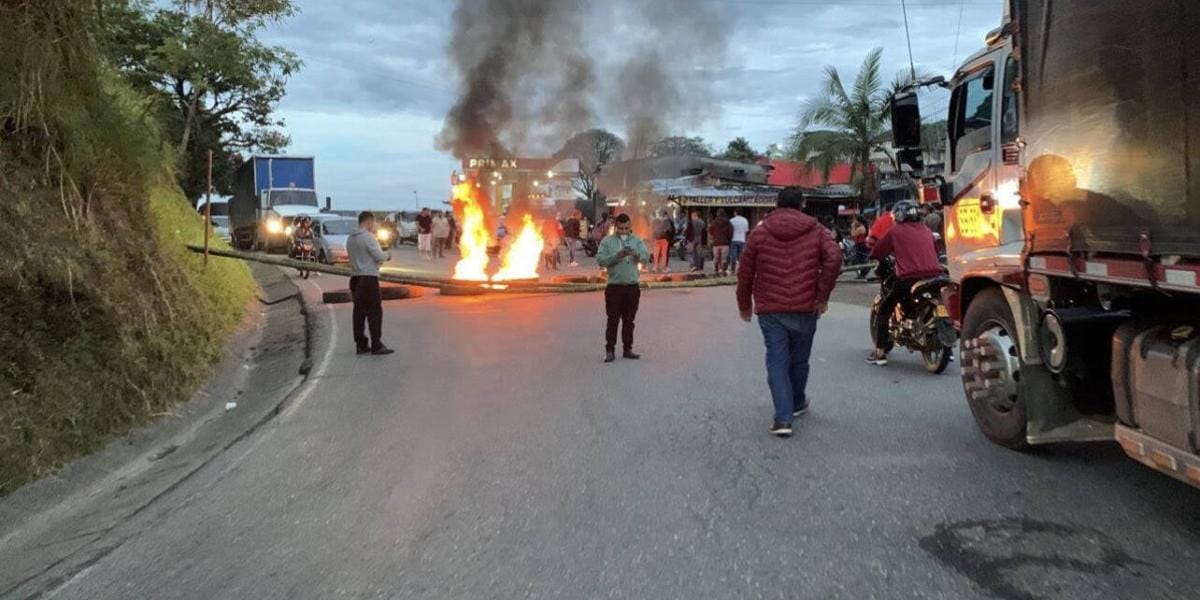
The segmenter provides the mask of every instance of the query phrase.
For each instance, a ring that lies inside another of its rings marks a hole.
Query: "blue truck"
[[[236,247],[247,250],[287,251],[289,229],[293,220],[301,216],[319,214],[319,205],[315,185],[315,160],[309,156],[254,155],[241,165],[235,175],[234,193],[229,203],[229,210],[232,241]]]

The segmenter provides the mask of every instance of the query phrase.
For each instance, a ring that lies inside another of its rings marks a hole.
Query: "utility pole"
[[[209,255],[209,241],[211,233],[212,215],[212,204],[211,200],[212,182],[212,169],[213,153],[211,149],[208,152],[206,199],[204,230],[204,268],[206,269],[208,265]]]

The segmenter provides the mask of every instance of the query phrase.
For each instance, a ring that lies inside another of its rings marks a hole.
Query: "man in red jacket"
[[[943,275],[943,269],[939,260],[932,233],[921,221],[918,205],[914,202],[906,200],[895,203],[892,212],[895,223],[872,247],[871,258],[882,261],[890,255],[895,254],[895,272],[891,286],[884,292],[874,324],[876,348],[868,357],[867,363],[883,366],[888,363],[887,355],[892,345],[888,328],[890,317],[897,304],[907,298],[914,284],[922,280]]]
[[[800,188],[790,187],[779,192],[776,209],[750,233],[737,270],[737,299],[742,320],[750,323],[753,311],[757,313],[765,344],[767,376],[774,407],[774,416],[770,434],[786,437],[792,433],[792,420],[808,411],[808,401],[805,392],[809,371],[809,359],[818,317],[825,312],[842,264],[841,251],[827,231],[816,219],[803,213],[804,197]]]

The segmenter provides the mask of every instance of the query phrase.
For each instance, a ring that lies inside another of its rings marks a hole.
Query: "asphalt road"
[[[384,339],[399,351],[391,357],[355,357],[351,348],[348,305],[320,313],[314,382],[281,415],[127,524],[133,537],[55,590],[57,598],[603,598],[1195,598],[1200,588],[1200,492],[1139,466],[1110,445],[1053,448],[1023,455],[993,446],[976,432],[954,373],[927,376],[916,357],[899,354],[887,369],[866,367],[866,309],[837,303],[820,322],[810,390],[813,408],[790,440],[767,436],[770,414],[758,327],[738,321],[730,288],[645,292],[636,336],[644,360],[601,365],[602,298],[596,294],[530,297],[444,298],[435,295],[387,304]],[[838,298],[865,296],[847,286]],[[322,275],[320,285],[345,284]]]

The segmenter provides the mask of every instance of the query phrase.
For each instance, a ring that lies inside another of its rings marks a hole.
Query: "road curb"
[[[310,371],[316,327],[315,316],[301,291],[281,269],[258,264],[251,269],[259,286],[258,303],[248,305],[248,318],[225,346],[223,356],[210,381],[163,418],[113,441],[97,452],[68,463],[58,474],[32,483],[0,499],[0,563],[7,566],[0,574],[0,597],[40,596],[52,590],[116,549],[129,537],[122,527],[140,513],[158,503],[217,458],[276,417],[305,382]]]

